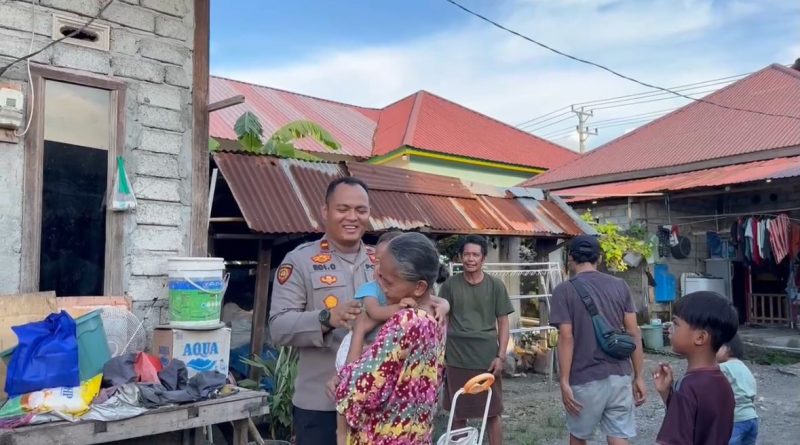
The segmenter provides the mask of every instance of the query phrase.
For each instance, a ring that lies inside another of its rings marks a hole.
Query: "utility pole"
[[[593,117],[593,113],[591,110],[587,111],[582,105],[578,110],[574,105],[570,108],[577,116],[579,120],[578,124],[576,128],[579,138],[579,151],[582,155],[586,150],[586,142],[590,135],[597,135],[598,133],[597,128],[592,130],[586,125],[589,118]]]

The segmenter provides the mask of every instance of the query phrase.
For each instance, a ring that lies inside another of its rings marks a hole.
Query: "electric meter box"
[[[0,128],[13,129],[18,129],[22,124],[24,116],[23,111],[23,96],[22,92],[16,89],[5,87],[0,87]]]

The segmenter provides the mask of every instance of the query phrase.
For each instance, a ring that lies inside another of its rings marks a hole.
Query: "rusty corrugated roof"
[[[707,187],[716,187],[772,179],[779,179],[800,176],[800,157],[788,157],[727,166],[672,175],[661,176],[644,179],[603,184],[559,190],[552,193],[567,199],[571,202],[579,202],[614,197],[634,196],[638,194],[677,191]]]
[[[457,178],[424,173],[398,168],[359,163],[347,163],[350,174],[363,180],[373,190],[395,191],[453,197],[473,197],[473,193]]]
[[[581,230],[568,214],[552,203],[531,198],[522,198],[479,195],[460,182],[451,178],[416,172],[401,175],[395,168],[349,163],[345,164],[311,162],[235,153],[216,153],[214,158],[234,197],[249,228],[256,232],[270,234],[309,233],[323,233],[324,225],[320,211],[324,200],[324,190],[332,179],[347,175],[358,176],[371,187],[370,196],[372,211],[370,224],[373,231],[382,231],[391,229],[410,230],[424,230],[436,233],[466,234],[471,233],[531,236],[569,237],[581,234]],[[393,183],[391,178],[399,178],[400,183]]]
[[[573,182],[580,181],[584,184],[595,184],[610,181],[604,178],[622,174],[636,175],[640,178],[648,177],[648,171],[782,148],[800,145],[800,120],[727,109],[701,102],[695,101],[599,147],[576,160],[528,180],[522,185],[553,190],[577,186]],[[800,72],[774,63],[705,97],[709,101],[726,106],[775,114],[800,117]]]

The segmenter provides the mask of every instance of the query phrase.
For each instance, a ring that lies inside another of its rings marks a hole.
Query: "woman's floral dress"
[[[338,412],[346,417],[349,427],[347,445],[398,445],[431,444],[439,389],[443,381],[444,363],[445,330],[430,314],[418,309],[407,309],[398,312],[383,325],[375,341],[362,355],[360,359],[345,366],[340,373],[341,380],[336,392]]]

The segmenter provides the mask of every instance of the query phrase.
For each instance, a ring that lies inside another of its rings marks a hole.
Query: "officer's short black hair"
[[[335,179],[329,183],[327,189],[325,197],[325,203],[327,204],[338,186],[343,184],[353,186],[358,186],[364,189],[364,191],[369,195],[369,189],[365,182],[358,178],[350,176],[346,176]]]
[[[478,235],[468,235],[463,237],[459,245],[459,253],[464,254],[464,249],[467,244],[472,244],[480,246],[482,254],[485,257],[488,253],[488,242],[486,237]]]
[[[711,346],[714,352],[718,351],[721,346],[731,341],[738,331],[738,314],[731,301],[716,292],[708,291],[691,292],[677,301],[675,308],[675,315],[683,320],[694,329],[707,331],[711,338]]]

